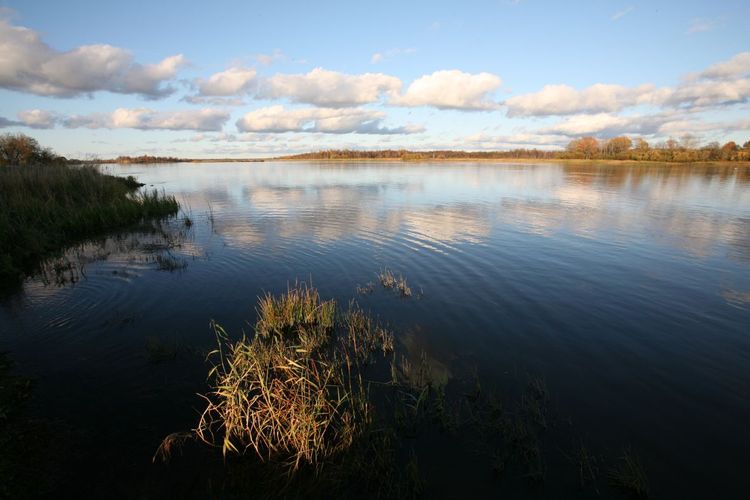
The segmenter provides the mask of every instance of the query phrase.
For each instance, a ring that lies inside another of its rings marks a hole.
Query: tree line
[[[461,159],[485,159],[516,158],[551,159],[556,158],[556,152],[533,149],[517,149],[506,151],[462,151],[450,150],[412,151],[403,149],[395,150],[357,150],[345,149],[343,150],[326,150],[279,157],[281,159],[314,160],[349,159],[394,159],[398,160]]]
[[[568,144],[565,151],[558,153],[558,157],[564,159],[610,159],[644,161],[677,162],[726,161],[750,161],[750,139],[741,146],[733,141],[729,141],[722,145],[716,141],[700,146],[695,138],[690,135],[685,135],[679,141],[671,138],[664,142],[651,146],[644,138],[638,138],[634,141],[625,135],[602,140],[589,136],[573,140]]]
[[[134,164],[142,164],[165,163],[172,163],[189,161],[189,160],[173,157],[166,157],[146,155],[136,156],[137,157],[125,156],[119,156],[113,160],[102,161],[102,163],[111,163]]]
[[[608,139],[599,139],[589,136],[571,140],[564,151],[552,151],[522,148],[504,151],[463,151],[441,150],[428,151],[392,150],[354,150],[348,149],[319,151],[279,157],[279,159],[312,160],[363,159],[436,160],[447,159],[607,159],[641,161],[672,162],[741,161],[750,161],[750,140],[740,146],[732,140],[722,145],[715,141],[700,147],[694,137],[687,135],[680,140],[670,139],[652,146],[643,138],[632,139],[626,136],[619,136]]]

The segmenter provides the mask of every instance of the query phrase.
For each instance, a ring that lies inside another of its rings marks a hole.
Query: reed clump
[[[412,291],[407,282],[406,278],[401,275],[396,276],[390,269],[386,268],[378,272],[378,278],[382,286],[387,289],[391,289],[397,291],[403,297],[412,297]]]
[[[104,174],[92,166],[73,166],[56,164],[0,165],[0,267],[0,285],[16,282],[26,273],[31,272],[43,260],[70,245],[110,230],[134,224],[146,219],[164,217],[175,214],[180,206],[175,198],[156,191],[136,192],[141,185],[133,178],[121,178]]]
[[[254,337],[231,342],[223,328],[213,323],[220,346],[210,354],[217,361],[210,372],[214,389],[205,397],[207,405],[199,420],[196,434],[202,441],[221,448],[224,454],[254,452],[262,461],[280,465],[291,474],[306,465],[318,472],[335,456],[347,451],[365,431],[371,421],[372,409],[363,375],[363,362],[372,351],[390,352],[394,341],[383,329],[364,317],[362,312],[353,305],[337,319],[336,302],[322,300],[314,288],[298,284],[279,297],[267,295],[260,299]]]

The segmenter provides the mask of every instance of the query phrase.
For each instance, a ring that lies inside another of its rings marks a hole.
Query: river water
[[[750,411],[750,170],[745,167],[525,163],[265,162],[109,166],[111,173],[129,175],[178,198],[185,213],[167,225],[179,234],[179,242],[167,252],[173,265],[159,265],[144,248],[149,235],[127,234],[93,243],[74,253],[89,255],[73,283],[33,278],[0,305],[0,349],[8,351],[19,371],[36,379],[31,411],[59,426],[67,457],[59,466],[62,491],[76,491],[83,496],[137,497],[147,495],[160,473],[151,464],[152,454],[165,434],[194,426],[202,403],[195,393],[205,391],[207,366],[201,354],[215,342],[208,322],[215,319],[235,337],[252,330],[258,295],[283,292],[294,281],[311,281],[323,295],[345,304],[351,297],[393,327],[400,348],[414,356],[426,351],[449,381],[475,372],[484,386],[502,390],[525,374],[544,377],[558,420],[599,453],[616,457],[625,447],[639,455],[655,497],[739,498],[746,494]],[[503,488],[502,481],[481,472],[466,485],[460,470],[450,478],[428,463],[423,471],[427,492],[483,495]],[[378,287],[370,294],[357,294],[357,286],[377,281],[376,272],[386,267],[406,277],[415,295],[407,300]],[[528,495],[572,497],[577,493],[534,488]],[[161,356],[147,346],[167,346]]]

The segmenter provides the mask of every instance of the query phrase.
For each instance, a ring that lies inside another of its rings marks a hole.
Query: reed
[[[406,278],[401,275],[396,276],[390,269],[386,268],[378,272],[377,276],[381,284],[384,288],[398,291],[402,297],[412,297],[412,291],[407,282]]]
[[[369,426],[372,409],[363,375],[363,363],[373,351],[389,352],[393,344],[392,337],[354,305],[337,320],[335,301],[322,301],[316,289],[303,284],[296,284],[280,297],[266,295],[260,299],[254,337],[231,342],[221,325],[212,323],[219,345],[210,355],[216,362],[209,374],[213,379],[213,390],[205,396],[207,405],[199,420],[195,435],[202,441],[221,448],[224,454],[242,454],[252,450],[262,461],[280,465],[291,475],[304,466],[311,466],[317,473],[334,457],[347,451]]]
[[[175,198],[156,191],[136,191],[141,185],[133,177],[123,178],[103,174],[93,166],[70,166],[58,164],[0,167],[0,268],[0,284],[17,283],[23,275],[32,272],[40,262],[79,241],[96,236],[110,230],[134,224],[146,219],[164,217],[175,214],[180,206]]]

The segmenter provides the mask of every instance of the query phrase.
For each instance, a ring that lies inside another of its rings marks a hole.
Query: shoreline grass
[[[53,256],[68,246],[111,230],[129,226],[151,218],[163,218],[177,213],[179,205],[174,197],[154,190],[137,192],[142,185],[132,176],[124,178],[103,174],[94,166],[70,166],[59,164],[38,164],[22,166],[0,166],[0,286],[11,286],[20,282],[24,275],[30,274],[45,259]]]

